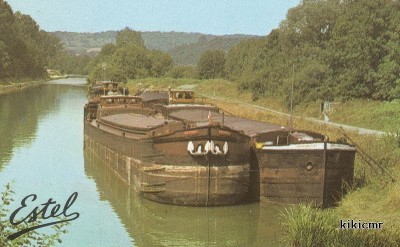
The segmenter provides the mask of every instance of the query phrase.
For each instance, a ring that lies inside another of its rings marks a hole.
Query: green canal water
[[[77,199],[68,212],[77,212],[81,215],[67,226],[68,232],[62,236],[62,246],[216,246],[279,246],[281,231],[279,223],[279,213],[283,207],[279,205],[268,205],[256,203],[248,205],[210,208],[199,208],[165,205],[145,200],[130,190],[98,159],[89,153],[85,153],[83,147],[83,107],[87,99],[85,87],[76,85],[86,82],[82,79],[66,79],[55,81],[48,85],[9,95],[0,96],[0,190],[3,191],[6,184],[12,182],[15,193],[15,202],[9,207],[12,211],[18,207],[25,196],[32,194],[37,194],[37,201],[28,203],[31,209],[52,198],[63,205],[72,193],[78,192]],[[45,232],[52,230],[48,227],[39,230]]]

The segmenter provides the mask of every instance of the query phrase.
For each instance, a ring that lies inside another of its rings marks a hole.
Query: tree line
[[[62,74],[88,74],[87,66],[91,59],[89,56],[77,56],[66,51],[64,43],[56,36],[40,29],[39,25],[28,15],[23,14],[19,12],[14,13],[7,1],[0,0],[0,82],[37,79],[47,78],[47,68],[57,70]]]
[[[236,82],[239,89],[251,91],[255,100],[264,96],[278,96],[290,101],[292,83],[294,88],[294,105],[304,101],[346,100],[353,98],[359,98],[379,100],[392,100],[400,98],[400,25],[400,1],[386,0],[303,0],[298,6],[289,10],[286,18],[279,27],[264,37],[245,40],[232,48],[226,54],[221,50],[210,50],[203,53],[197,63],[195,76],[202,79],[217,78],[224,78]]]
[[[228,53],[224,54],[219,51],[209,51],[203,54],[197,66],[203,77],[219,77],[222,73],[225,78],[235,81],[241,90],[251,90],[254,99],[263,96],[279,96],[289,98],[291,94],[291,85],[294,84],[294,104],[304,101],[310,101],[358,98],[381,100],[391,100],[400,99],[400,2],[391,0],[303,0],[300,5],[289,10],[286,18],[279,27],[263,38],[246,40],[231,49]],[[216,60],[215,56],[219,57],[220,66],[212,65]],[[222,65],[223,71],[213,71]]]
[[[99,80],[111,80],[125,82],[129,79],[133,79],[149,77],[160,77],[165,76],[172,66],[172,59],[169,54],[158,50],[150,50],[145,47],[144,42],[139,32],[126,28],[116,33],[116,43],[110,43],[103,46],[100,53],[89,63],[89,79],[92,83]]]
[[[8,3],[4,0],[0,0],[0,81],[5,81],[18,78],[41,78],[47,75],[45,67],[58,51],[62,49],[62,44],[59,39],[39,29],[38,25],[29,15],[25,15],[18,12],[14,13]]]
[[[359,98],[382,100],[400,99],[400,11],[400,2],[392,0],[304,0],[296,7],[289,10],[286,18],[278,27],[264,37],[244,40],[226,52],[222,50],[210,50],[203,52],[195,66],[174,65],[170,54],[162,51],[147,49],[140,33],[127,28],[116,33],[116,43],[106,44],[95,58],[68,54],[58,38],[41,30],[31,17],[18,12],[14,13],[6,1],[0,0],[0,82],[12,78],[38,78],[46,75],[46,67],[59,70],[63,73],[89,74],[90,81],[101,80],[124,81],[137,78],[166,76],[175,78],[188,77],[205,79],[216,78],[224,78],[236,82],[239,89],[251,91],[254,99],[266,96],[276,96],[289,99],[291,92],[291,85],[294,84],[294,104],[304,101],[337,100]]]

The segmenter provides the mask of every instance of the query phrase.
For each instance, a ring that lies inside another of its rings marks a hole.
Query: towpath
[[[311,122],[323,125],[325,124],[332,127],[337,128],[342,128],[346,131],[355,132],[362,135],[376,135],[380,136],[386,134],[386,132],[375,130],[363,128],[337,123],[317,119],[308,117],[292,116],[299,119],[301,118]],[[232,102],[239,105],[256,109],[263,111],[271,112],[272,113],[283,116],[290,117],[290,114],[278,111],[268,108],[249,103],[237,100],[225,98],[223,97],[213,96],[202,94],[199,95],[206,98],[209,98],[215,100],[228,102]]]

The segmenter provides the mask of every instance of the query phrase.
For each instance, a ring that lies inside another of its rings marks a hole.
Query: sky
[[[120,30],[126,27],[139,31],[158,31],[167,32],[171,31],[182,32],[196,32],[215,35],[234,34],[266,35],[273,29],[278,27],[280,22],[285,19],[288,9],[297,6],[302,0],[107,0],[6,0],[11,6],[14,12],[19,11],[32,17],[44,31],[96,32],[114,30]]]

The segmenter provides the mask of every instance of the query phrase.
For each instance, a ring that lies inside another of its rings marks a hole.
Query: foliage
[[[219,50],[209,50],[204,52],[201,56],[197,65],[197,69],[199,77],[203,79],[219,78],[223,76],[224,70],[223,72],[225,60],[225,54],[223,51]]]
[[[120,47],[130,44],[134,44],[139,46],[144,47],[144,41],[141,36],[140,32],[135,31],[127,27],[126,28],[122,30],[117,32],[116,37],[116,44],[119,48]]]
[[[197,64],[201,56],[205,51],[210,50],[222,50],[227,52],[233,47],[239,43],[243,40],[248,39],[254,36],[239,35],[213,36],[210,37],[205,35],[200,37],[198,41],[193,43],[180,45],[168,50],[176,64],[187,65],[193,65]]]
[[[167,77],[178,78],[195,78],[196,76],[196,72],[194,67],[192,66],[186,65],[175,65],[170,69],[166,75]]]
[[[280,27],[274,30],[266,38],[246,40],[234,47],[227,53],[225,67],[226,77],[237,82],[241,90],[249,90],[254,94],[256,99],[260,96],[276,95],[288,99],[292,82],[295,86],[295,102],[325,100],[359,98],[368,98],[380,100],[391,100],[400,98],[400,59],[398,55],[400,51],[400,30],[397,24],[400,20],[400,5],[399,1],[381,0],[338,1],[334,0],[303,0],[300,5],[289,10],[286,19],[281,23]]]
[[[150,76],[150,70],[152,66],[151,62],[152,62],[148,55],[147,51],[144,47],[131,43],[120,47],[115,51],[112,57],[112,64],[124,71],[128,78],[141,78]]]
[[[8,206],[14,201],[12,197],[15,192],[11,189],[11,185],[7,183],[5,190],[1,193],[0,216],[0,243],[4,246],[53,246],[57,243],[62,243],[60,238],[62,234],[66,233],[65,227],[69,222],[65,222],[52,226],[54,233],[50,234],[46,234],[40,233],[36,230],[31,231],[22,235],[15,239],[11,241],[6,237],[16,232],[36,225],[40,225],[43,219],[39,219],[35,222],[31,223],[25,223],[25,222],[15,226],[10,223],[8,216],[10,212]]]
[[[36,23],[30,16],[22,14],[19,12],[14,13],[8,3],[4,0],[0,0],[0,80],[3,81],[13,78],[42,78],[46,76],[46,67],[49,61],[58,51],[62,50],[62,46],[59,39],[39,29],[39,27]]]
[[[102,64],[98,64],[93,68],[91,70],[88,76],[90,82],[101,81],[109,80],[117,82],[125,82],[127,81],[127,77],[124,71],[112,64],[108,64],[104,63]]]
[[[154,50],[149,52],[149,57],[151,61],[151,67],[150,71],[151,73],[150,75],[154,77],[160,77],[165,76],[168,71],[172,68],[173,64],[173,62],[171,56],[167,53],[160,51]]]
[[[72,74],[87,75],[88,73],[88,65],[92,59],[90,56],[84,55],[72,55],[65,51],[61,51],[57,53],[57,54],[54,58],[50,59],[49,64],[49,68],[51,68],[57,70],[62,74]]]
[[[93,59],[89,65],[89,81],[93,82],[97,80],[116,80],[124,82],[128,79],[132,79],[150,77],[160,77],[165,75],[172,66],[172,60],[169,54],[155,50],[147,50],[142,39],[140,33],[126,28],[118,33],[117,36],[116,44],[105,44],[97,57]]]

